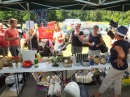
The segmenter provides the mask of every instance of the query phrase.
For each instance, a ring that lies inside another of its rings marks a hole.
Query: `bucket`
[[[29,60],[33,62],[34,64],[35,55],[37,52],[37,50],[21,50],[20,52],[22,55],[23,62],[27,60]]]

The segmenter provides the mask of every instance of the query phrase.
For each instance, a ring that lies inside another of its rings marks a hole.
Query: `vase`
[[[95,66],[96,65],[98,65],[100,61],[100,57],[99,56],[95,56],[94,59]]]
[[[106,59],[104,55],[102,57],[101,55],[100,64],[106,64]]]

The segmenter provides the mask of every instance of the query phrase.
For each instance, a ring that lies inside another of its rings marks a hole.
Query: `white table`
[[[4,69],[5,70],[1,69],[0,72],[1,73],[16,73],[31,72],[43,72],[58,71],[73,70],[79,70],[86,69],[97,68],[101,68],[110,67],[111,66],[110,63],[106,63],[105,65],[102,64],[91,66],[86,67],[81,65],[79,66],[72,65],[72,67],[68,68],[64,67],[63,64],[64,63],[58,63],[59,65],[59,67],[52,67],[50,63],[49,66],[46,66],[46,63],[39,63],[39,67],[37,68],[34,67],[34,64],[32,67],[28,68],[24,68],[24,67],[13,69],[14,68]]]
[[[86,67],[81,65],[79,66],[72,65],[72,67],[68,68],[64,67],[62,62],[57,64],[59,64],[59,67],[52,67],[52,64],[49,64],[49,66],[46,65],[46,63],[39,63],[39,67],[37,68],[35,68],[34,64],[33,66],[29,68],[25,68],[23,67],[14,69],[12,68],[6,69],[2,69],[1,68],[0,73],[16,73],[31,72],[47,72],[56,71],[60,71],[64,72],[62,71],[75,70],[82,70],[89,69],[89,70],[93,68],[108,68],[112,65],[110,63],[106,63],[105,65],[102,64],[90,66]],[[16,80],[15,83],[17,84]],[[19,97],[19,95],[17,96]],[[62,75],[63,77],[63,74]]]

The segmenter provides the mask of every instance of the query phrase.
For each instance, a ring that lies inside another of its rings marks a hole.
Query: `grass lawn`
[[[64,52],[63,50],[63,55],[66,56],[71,56],[71,45],[68,45],[66,50]],[[109,46],[110,48],[110,37],[107,35],[102,35],[103,38],[108,48]],[[88,47],[84,46],[83,45],[83,49],[82,53],[84,53],[84,54],[88,52]]]

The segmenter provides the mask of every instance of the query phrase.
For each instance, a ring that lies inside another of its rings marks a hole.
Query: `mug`
[[[19,62],[17,64],[19,69],[20,67],[21,69],[22,64],[23,63]]]
[[[49,67],[49,62],[46,62],[46,67]]]
[[[16,67],[16,63],[12,63],[13,68],[15,69]]]

